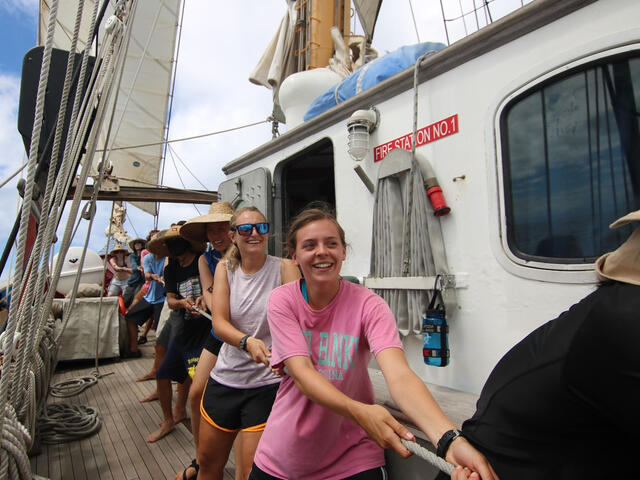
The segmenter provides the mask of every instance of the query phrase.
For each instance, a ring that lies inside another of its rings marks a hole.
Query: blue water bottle
[[[423,345],[423,356],[425,364],[434,366],[443,367],[449,364],[450,353],[449,349],[448,340],[449,327],[447,322],[445,309],[440,290],[434,288],[433,295],[430,302],[422,323]]]

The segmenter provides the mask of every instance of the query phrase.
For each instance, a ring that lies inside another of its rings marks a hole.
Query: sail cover
[[[133,20],[131,38],[128,46],[121,83],[118,91],[111,95],[112,100],[116,100],[115,105],[110,107],[105,124],[101,126],[99,149],[103,148],[111,112],[115,107],[114,121],[110,136],[108,160],[113,164],[113,175],[118,178],[122,186],[155,186],[160,183],[159,176],[163,153],[162,143],[166,136],[167,116],[174,61],[175,42],[182,0],[138,0]],[[69,50],[79,3],[68,0],[59,3],[54,43],[54,48]],[[87,38],[92,14],[96,0],[85,0],[80,38],[82,42]],[[38,39],[39,45],[44,43],[49,12],[48,0],[41,0]],[[132,203],[136,206],[154,215],[157,211],[154,203]],[[110,1],[104,19],[114,13]],[[97,152],[94,160],[94,168],[103,155]],[[99,38],[104,38],[104,20],[99,31]],[[122,149],[138,145],[150,145],[143,147]],[[77,48],[84,49],[84,43]]]

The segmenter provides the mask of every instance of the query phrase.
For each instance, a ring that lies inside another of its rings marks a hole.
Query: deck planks
[[[146,441],[147,436],[156,429],[162,418],[159,402],[140,403],[139,399],[151,393],[155,388],[155,381],[135,382],[137,378],[150,370],[153,362],[153,341],[141,346],[144,358],[101,362],[100,372],[103,376],[98,383],[76,396],[62,399],[50,397],[48,401],[92,406],[98,409],[102,422],[102,428],[97,434],[85,439],[54,445],[41,445],[41,452],[30,459],[32,473],[53,480],[94,480],[135,480],[172,479],[189,464],[195,455],[192,435],[185,421],[177,426],[175,431],[157,442],[150,444]],[[52,383],[90,374],[95,370],[92,362],[60,365]],[[234,480],[235,468],[232,455],[225,469],[225,480]],[[188,418],[191,410],[187,406]],[[174,385],[174,403],[176,398]]]

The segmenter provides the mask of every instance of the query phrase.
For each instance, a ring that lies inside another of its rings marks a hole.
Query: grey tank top
[[[281,275],[281,259],[273,256],[267,256],[265,263],[259,271],[253,274],[245,274],[239,265],[234,271],[227,270],[227,276],[230,294],[229,302],[230,312],[230,321],[237,329],[263,341],[268,348],[272,349],[272,341],[267,320],[267,300],[272,290],[282,284]],[[224,343],[219,353],[216,364],[210,375],[212,379],[223,385],[236,388],[254,388],[280,382],[280,378],[271,373],[270,369],[264,365],[255,363],[252,359],[250,354],[234,346]]]

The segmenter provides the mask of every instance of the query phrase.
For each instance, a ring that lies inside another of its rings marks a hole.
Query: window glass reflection
[[[563,263],[591,262],[601,254],[614,249],[629,235],[631,227],[609,230],[608,224],[630,211],[640,208],[640,117],[638,113],[640,102],[640,60],[637,53],[632,57],[618,58],[596,65],[591,65],[540,86],[513,101],[505,110],[502,119],[503,151],[507,208],[507,238],[511,250],[521,258]]]

